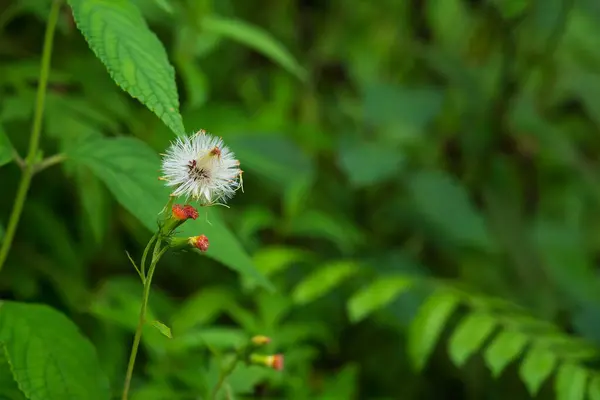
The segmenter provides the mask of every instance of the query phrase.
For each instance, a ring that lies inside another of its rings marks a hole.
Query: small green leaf
[[[168,0],[154,0],[155,2],[160,8],[168,13],[172,14],[174,11],[172,6]]]
[[[224,310],[229,308],[233,303],[235,296],[230,290],[219,287],[211,287],[202,289],[186,300],[177,310],[172,318],[172,323],[173,329],[177,335],[183,334],[197,326],[203,325],[212,321]]]
[[[392,147],[386,144],[381,144],[359,141],[342,145],[339,154],[339,159],[340,167],[344,170],[349,181],[354,187],[361,187],[375,184],[390,178],[398,173],[404,161],[401,153]]]
[[[292,247],[276,246],[272,246],[268,247],[264,247],[256,252],[253,257],[254,262],[260,272],[266,276],[270,276],[286,269],[295,263],[308,259],[310,257],[310,253],[304,250]]]
[[[162,334],[168,338],[172,339],[173,338],[172,333],[170,328],[161,322],[156,320],[155,320],[151,323],[154,328],[155,328]]]
[[[484,248],[490,248],[491,242],[482,214],[478,213],[470,201],[466,190],[458,182],[442,171],[422,171],[413,175],[409,185],[415,207],[421,214],[437,231],[458,244],[474,246]]]
[[[556,400],[584,400],[586,397],[586,385],[588,378],[588,371],[582,367],[566,363],[559,367],[555,381]]]
[[[285,188],[310,174],[313,169],[310,158],[294,143],[286,137],[260,134],[253,134],[249,136],[243,135],[233,136],[228,139],[228,144],[235,152],[241,163],[254,174],[259,175],[266,181],[273,182],[277,188]]]
[[[129,1],[119,0],[69,0],[77,26],[83,34],[92,50],[107,68],[110,75],[119,86],[145,105],[153,112],[177,135],[184,135],[185,131],[179,109],[179,102],[174,69],[169,62],[167,54],[162,44],[155,34],[150,30],[137,7]]]
[[[8,137],[5,132],[2,124],[0,124],[0,167],[12,161],[13,157],[13,148],[11,143]]]
[[[531,396],[536,396],[545,380],[550,376],[556,365],[557,361],[555,355],[538,345],[534,345],[527,353],[519,369],[519,375],[524,382]]]
[[[493,331],[496,326],[496,320],[488,314],[475,312],[470,314],[463,319],[452,335],[449,342],[449,352],[451,360],[458,366],[463,366],[470,356],[474,354],[479,348],[483,346],[484,342]]]
[[[359,271],[359,267],[355,262],[349,261],[339,261],[326,265],[320,266],[297,285],[292,294],[293,300],[298,304],[306,304],[322,296],[332,290],[344,280],[351,276]]]
[[[494,0],[494,1],[504,17],[509,19],[511,18],[520,16],[524,12],[525,12],[530,2],[526,0]]]
[[[409,354],[416,369],[420,370],[424,367],[438,340],[448,319],[459,305],[459,298],[452,293],[444,291],[438,291],[428,298],[420,308],[418,313],[411,325],[409,330],[408,341],[408,346]]]
[[[160,167],[160,161],[156,153],[144,143],[134,138],[118,137],[120,138],[102,138],[90,140],[73,149],[69,155],[71,161],[88,167],[98,178],[104,182],[117,201],[136,217],[151,231],[156,231],[159,214],[168,201],[170,192],[158,178],[158,171]],[[268,289],[273,288],[266,278],[256,270],[248,254],[220,218],[218,210],[209,207],[203,209],[197,221],[189,221],[180,228],[180,233],[183,237],[204,234],[209,238],[210,246],[206,254]]]
[[[306,79],[306,72],[299,64],[284,46],[277,41],[267,32],[244,21],[225,18],[213,15],[203,18],[202,26],[205,31],[219,34],[237,41],[250,47],[262,53],[302,80]]]
[[[384,307],[391,302],[401,294],[409,289],[413,283],[413,279],[405,276],[383,276],[352,296],[347,304],[348,311],[350,320],[354,323],[358,322],[366,317],[373,312]]]
[[[100,369],[96,352],[89,340],[82,335],[75,324],[61,313],[45,305],[5,301],[0,304],[0,342],[4,343],[5,355],[12,368],[14,377],[23,393],[31,400],[46,400],[50,399],[73,400],[87,399],[92,400],[108,400],[110,396],[108,380]]]
[[[493,340],[484,353],[484,358],[494,377],[498,378],[506,366],[516,359],[519,354],[523,351],[528,341],[527,337],[519,332],[507,330],[502,330]]]

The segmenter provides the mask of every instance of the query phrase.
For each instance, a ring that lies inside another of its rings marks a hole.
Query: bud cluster
[[[191,248],[200,250],[202,252],[207,252],[209,245],[209,240],[205,235],[201,235],[189,237],[171,237],[174,231],[188,220],[195,220],[199,215],[197,210],[192,205],[186,205],[174,204],[171,210],[171,214],[164,223],[161,228],[161,233],[168,238],[169,246],[174,249],[178,249]]]
[[[259,365],[281,371],[284,367],[284,357],[282,354],[266,355],[259,354],[254,352],[257,349],[271,343],[271,338],[262,335],[258,335],[251,338],[249,345],[247,347],[245,354],[247,363],[254,365]]]

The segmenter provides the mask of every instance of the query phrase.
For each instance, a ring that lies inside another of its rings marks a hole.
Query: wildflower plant
[[[160,213],[156,231],[145,247],[139,266],[129,257],[140,278],[143,285],[142,303],[127,370],[122,398],[127,399],[138,349],[145,323],[152,280],[159,260],[168,250],[195,249],[205,253],[209,247],[209,238],[203,234],[189,237],[177,237],[178,228],[189,220],[196,220],[199,214],[196,208],[190,204],[174,204],[175,198],[182,197],[203,207],[219,204],[225,204],[241,186],[241,177],[240,162],[235,159],[234,153],[225,146],[222,139],[211,136],[203,129],[191,135],[179,138],[174,141],[163,156],[162,163],[162,171],[165,176],[159,177],[172,192],[163,211]]]

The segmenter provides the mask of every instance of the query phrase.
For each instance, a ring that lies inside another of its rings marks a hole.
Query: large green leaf
[[[450,339],[449,346],[449,353],[452,360],[457,366],[461,366],[483,345],[485,340],[493,331],[496,326],[496,320],[490,315],[483,313],[471,313],[461,321],[460,325],[455,330]]]
[[[410,327],[408,341],[409,354],[415,367],[419,370],[423,368],[434,348],[445,326],[446,322],[459,305],[459,298],[454,294],[444,291],[440,291],[435,293],[427,299],[420,309]]]
[[[140,12],[134,4],[125,0],[69,0],[76,23],[86,39],[90,47],[107,68],[109,73],[118,85],[149,108],[177,135],[184,135],[185,131],[179,109],[179,102],[174,69],[169,62],[167,54],[162,44],[157,37],[148,27]]]
[[[152,231],[156,230],[159,214],[169,199],[169,190],[157,179],[160,161],[156,153],[144,143],[134,138],[121,138],[104,138],[91,140],[72,150],[70,156],[73,161],[81,165],[85,165],[100,179],[104,182],[116,199],[148,228]],[[264,276],[257,271],[247,253],[236,238],[224,224],[214,206],[200,209],[200,215],[196,221],[189,221],[181,227],[180,231],[183,236],[192,236],[204,234],[209,238],[210,246],[206,254],[267,288],[272,287]]]
[[[373,312],[386,306],[401,294],[409,289],[413,283],[413,279],[405,276],[383,276],[378,279],[351,297],[347,304],[350,320],[353,322],[357,322],[363,319]]]
[[[27,400],[23,393],[19,389],[17,383],[14,379],[8,360],[5,355],[4,346],[0,344],[0,400]]]
[[[107,379],[100,368],[96,352],[91,343],[79,331],[76,325],[61,313],[45,305],[37,304],[29,304],[7,301],[0,303],[0,341],[4,344],[5,354],[10,364],[14,377],[20,388],[30,400],[79,400],[83,399],[96,400],[106,400],[111,398]]]
[[[230,19],[214,15],[203,18],[202,26],[205,31],[222,35],[244,44],[262,53],[302,80],[306,78],[306,72],[298,63],[286,48],[276,40],[267,32],[260,28],[243,21],[239,20]]]

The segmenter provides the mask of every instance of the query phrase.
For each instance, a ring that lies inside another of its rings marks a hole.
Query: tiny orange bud
[[[267,360],[266,362],[267,366],[279,371],[284,369],[284,358],[283,354],[277,354],[275,355],[267,356]]]
[[[188,240],[189,244],[203,252],[207,251],[209,246],[209,242],[208,238],[204,235],[200,235],[198,236],[190,237]]]
[[[284,366],[284,358],[283,354],[267,355],[254,354],[250,354],[249,359],[250,363],[257,365],[261,365],[278,370],[283,370]]]
[[[268,337],[263,335],[259,335],[252,337],[252,339],[251,340],[254,345],[258,346],[262,346],[267,344],[271,342],[271,338]]]
[[[174,204],[172,208],[172,214],[173,218],[179,221],[184,221],[188,218],[187,214],[188,214],[184,207],[178,204]]]

